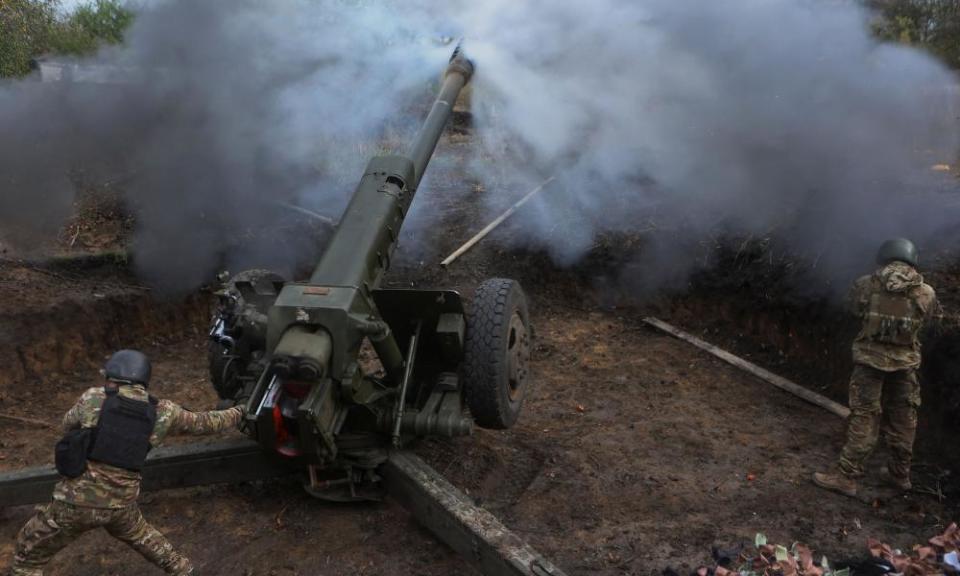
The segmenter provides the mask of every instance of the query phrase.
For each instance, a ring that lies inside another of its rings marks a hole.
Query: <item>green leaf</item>
[[[849,568],[845,568],[840,570],[839,570],[832,573],[832,576],[849,576],[850,572]]]
[[[758,532],[755,537],[755,546],[758,548],[767,544],[767,537],[762,533]]]
[[[785,547],[781,545],[777,545],[775,549],[775,557],[778,562],[783,562],[788,560],[789,556],[789,552]]]
[[[821,567],[825,570],[829,570],[830,567],[829,562],[826,556],[823,556],[821,560]]]

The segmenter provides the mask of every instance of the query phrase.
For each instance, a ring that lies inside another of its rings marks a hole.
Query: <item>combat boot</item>
[[[892,472],[892,471],[888,466],[885,471],[888,483],[897,488],[905,492],[912,490],[912,484],[909,472],[904,476],[900,476]]]
[[[912,484],[911,480],[909,476],[903,477],[897,477],[891,475],[889,478],[891,484],[892,484],[897,488],[905,492],[912,490]]]
[[[856,497],[858,490],[858,483],[856,479],[849,477],[838,471],[833,472],[820,472],[814,473],[812,481],[818,486],[850,497]]]

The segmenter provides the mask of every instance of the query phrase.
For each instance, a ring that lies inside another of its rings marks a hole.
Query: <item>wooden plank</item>
[[[13,415],[12,414],[0,413],[0,421],[6,421],[26,425],[47,428],[57,428],[56,424],[47,421]]]
[[[146,491],[211,484],[260,480],[278,477],[296,472],[267,454],[255,443],[245,438],[206,444],[193,444],[162,447],[152,451],[144,468],[142,488]],[[0,508],[12,506],[42,503],[50,500],[54,485],[61,478],[52,466],[26,469],[0,474]]]
[[[465,494],[451,484],[416,455],[395,450],[381,470],[390,495],[398,500],[422,524],[465,559],[474,565],[486,576],[566,576],[562,570],[547,560],[499,521],[495,516],[474,504]]]
[[[805,400],[843,418],[847,418],[851,412],[848,408],[826,397],[782,377],[772,373],[750,362],[681,330],[657,318],[649,317],[642,320],[647,324],[695,346],[779,388]]]
[[[504,213],[498,217],[451,254],[441,262],[441,266],[445,268],[476,244],[513,214],[521,207],[553,181],[555,177],[551,176],[523,197],[513,205]]]
[[[442,541],[488,576],[565,576],[563,571],[551,563],[499,521],[495,516],[478,506],[414,454],[394,450],[381,470],[388,491]],[[161,448],[152,452],[144,468],[142,486],[145,491],[221,483],[261,480],[295,473],[296,469],[285,465],[263,451],[256,443],[244,438],[206,444],[192,444]],[[0,508],[49,502],[54,485],[61,478],[52,467],[39,467],[0,474]]]

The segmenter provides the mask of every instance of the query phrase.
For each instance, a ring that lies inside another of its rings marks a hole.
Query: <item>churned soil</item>
[[[867,535],[904,547],[921,541],[941,523],[942,506],[931,496],[919,494],[867,503],[822,492],[809,483],[810,473],[833,462],[841,438],[842,422],[832,415],[774,389],[682,343],[639,325],[634,311],[588,310],[541,302],[533,289],[536,328],[535,380],[519,425],[507,432],[481,430],[467,439],[426,441],[416,449],[443,474],[571,574],[653,574],[669,566],[681,568],[708,562],[711,548],[751,540],[757,530],[780,542],[805,541],[832,558],[861,555]],[[423,530],[395,502],[338,506],[312,500],[293,482],[168,491],[144,497],[144,513],[202,566],[205,574],[464,574],[460,560]],[[204,376],[204,339],[190,336],[148,348],[157,363],[154,392],[195,409],[210,408],[215,401]],[[133,552],[116,548],[105,534],[90,535],[56,557],[51,575],[126,574],[150,571]],[[97,376],[89,370],[73,376],[36,383],[32,389],[7,390],[3,410],[55,421]],[[4,470],[49,462],[56,431],[1,422],[0,463]],[[32,512],[29,507],[5,510],[0,525],[0,565],[9,560],[16,531]]]
[[[535,341],[532,363],[534,377],[519,424],[509,431],[477,430],[473,436],[453,440],[429,439],[413,448],[433,466],[571,575],[659,574],[668,566],[683,571],[710,562],[711,547],[729,548],[761,531],[775,542],[802,541],[832,559],[863,556],[867,536],[904,548],[923,541],[950,521],[951,501],[940,502],[936,474],[917,474],[918,491],[895,497],[870,481],[871,499],[860,501],[825,492],[810,484],[811,473],[833,464],[842,439],[844,422],[641,323],[650,308],[621,305],[603,290],[602,271],[610,262],[587,261],[573,268],[559,269],[543,254],[509,248],[511,235],[522,233],[511,221],[445,272],[436,263],[482,226],[483,188],[468,177],[468,125],[460,124],[448,134],[405,230],[389,285],[456,288],[468,298],[483,277],[506,276],[520,279],[530,298]],[[57,432],[53,426],[85,388],[97,382],[96,367],[111,350],[128,344],[144,347],[156,362],[154,393],[198,410],[212,408],[216,399],[207,381],[205,332],[210,295],[170,301],[140,287],[121,263],[70,274],[13,260],[0,267],[0,337],[12,360],[28,355],[18,372],[0,379],[0,412],[38,421],[31,425],[0,418],[0,470],[50,463]],[[171,490],[142,497],[143,513],[193,558],[205,575],[439,575],[475,573],[389,499],[380,503],[335,505],[310,499],[294,481]],[[70,576],[160,573],[102,533],[91,533],[56,557],[48,574]],[[712,316],[709,296],[699,304],[678,295],[675,306],[663,303],[654,310],[684,327],[709,328],[711,317],[722,323],[746,322],[742,316]],[[33,511],[22,507],[0,511],[0,569],[9,562],[16,533]],[[765,341],[758,362],[788,352],[802,366],[806,347],[786,345],[779,336]],[[845,352],[842,334],[823,353],[806,356],[806,363],[823,363]],[[736,344],[730,334],[743,334],[734,328],[711,332],[717,344]],[[781,326],[768,318],[763,326]]]

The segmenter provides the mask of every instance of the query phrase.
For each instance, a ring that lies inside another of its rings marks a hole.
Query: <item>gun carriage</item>
[[[470,434],[474,425],[497,429],[510,428],[519,416],[528,385],[530,342],[529,315],[525,296],[517,281],[494,278],[481,283],[469,308],[456,291],[381,288],[398,242],[400,229],[460,92],[473,75],[474,65],[457,49],[450,60],[438,96],[408,154],[377,156],[370,161],[347,207],[311,276],[307,282],[291,282],[265,269],[245,271],[228,280],[222,288],[210,332],[210,368],[212,384],[221,398],[247,402],[246,432],[265,449],[310,470],[310,490],[320,497],[348,499],[376,496],[377,467],[386,460],[389,449],[428,435],[452,437]],[[369,343],[379,364],[361,361],[365,341]]]

